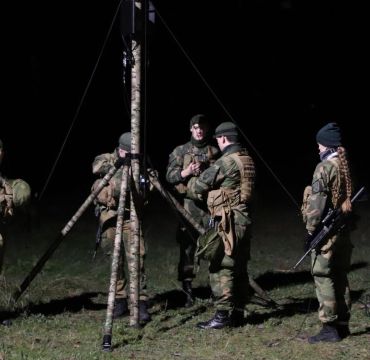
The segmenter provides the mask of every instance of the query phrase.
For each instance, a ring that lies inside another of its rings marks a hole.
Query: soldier
[[[224,122],[217,127],[214,136],[222,153],[221,157],[198,177],[188,182],[188,195],[194,198],[207,198],[207,203],[211,218],[211,226],[207,233],[199,237],[197,255],[209,261],[209,273],[210,283],[215,300],[216,310],[214,317],[207,321],[198,323],[197,327],[204,329],[220,329],[228,326],[241,324],[243,320],[244,309],[247,299],[249,282],[248,280],[247,263],[249,259],[251,218],[249,206],[252,198],[255,179],[255,169],[253,160],[246,150],[239,143],[237,127],[231,122]]]
[[[350,335],[349,326],[351,303],[349,285],[347,275],[350,268],[352,250],[353,246],[350,241],[349,228],[345,229],[329,238],[319,250],[313,250],[311,254],[311,271],[315,284],[317,297],[319,304],[318,317],[322,324],[322,328],[318,334],[308,338],[308,343],[327,342],[336,342]],[[316,138],[321,162],[317,165],[313,175],[312,186],[305,188],[306,204],[302,209],[303,218],[308,232],[307,244],[320,223],[330,209],[341,208],[344,214],[349,214],[352,209],[351,205],[352,183],[346,151],[342,144],[340,129],[336,123],[329,123],[318,131]]]
[[[122,172],[121,168],[113,177],[105,188],[101,191],[96,200],[96,213],[99,217],[99,225],[98,234],[101,238],[101,245],[108,253],[112,252],[115,235],[115,228],[117,217],[117,209],[119,200]],[[92,165],[93,174],[99,175],[103,177],[117,161],[123,161],[129,159],[129,153],[131,149],[131,132],[125,132],[119,138],[119,142],[118,146],[113,153],[108,153],[102,154],[96,157]],[[118,318],[128,313],[127,288],[127,282],[124,271],[123,257],[121,252],[117,277],[116,296],[113,318]],[[148,296],[146,288],[146,278],[144,264],[146,251],[144,242],[140,239],[140,278],[139,301],[139,317],[141,322],[149,322],[151,318],[147,310],[148,306]],[[130,204],[130,196],[129,189],[126,198],[123,231],[123,237],[124,247],[126,251],[126,259],[130,259],[128,255],[130,231],[130,218],[129,214]],[[100,178],[94,183],[93,188],[100,182]]]
[[[209,125],[204,115],[199,114],[192,117],[190,121],[191,140],[186,143],[176,147],[170,155],[166,173],[166,179],[169,184],[173,185],[178,196],[183,203],[184,209],[190,213],[199,223],[203,227],[208,227],[209,216],[205,202],[188,198],[186,195],[187,182],[193,177],[197,177],[211,164],[215,161],[219,154],[218,149],[212,145],[208,135]],[[192,282],[195,276],[194,271],[194,256],[198,234],[194,229],[187,228],[179,223],[176,234],[176,238],[180,248],[180,256],[178,266],[178,280],[182,282],[182,287],[186,295],[186,301],[185,306],[190,308],[193,304]]]
[[[18,211],[28,209],[31,198],[31,189],[28,183],[21,179],[8,179],[0,173],[0,275],[2,274],[5,249],[4,229],[6,226],[9,219]],[[3,143],[0,138],[0,166],[4,156],[4,148]],[[7,326],[11,325],[11,320],[5,319],[0,323]]]
[[[21,179],[8,179],[0,173],[0,243],[0,275],[2,272],[4,254],[5,242],[2,232],[7,222],[16,212],[21,211],[29,210],[28,208],[31,198],[31,189],[28,183]],[[0,139],[0,165],[4,156],[4,148],[3,143]]]

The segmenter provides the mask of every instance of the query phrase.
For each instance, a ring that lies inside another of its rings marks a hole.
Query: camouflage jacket
[[[96,156],[93,162],[92,166],[92,170],[93,174],[98,175],[102,177],[109,172],[110,169],[118,158],[117,152],[115,151],[112,153],[106,153]]]
[[[208,226],[209,218],[206,202],[197,198],[189,198],[187,195],[187,185],[190,179],[197,179],[195,175],[182,178],[181,173],[182,170],[188,167],[191,162],[196,161],[202,163],[202,171],[214,163],[219,156],[219,149],[209,144],[201,147],[195,145],[190,141],[175,148],[173,152],[170,154],[166,174],[166,179],[168,183],[174,186],[176,193],[182,197],[183,205],[185,210],[190,213],[199,224],[204,227]]]
[[[345,186],[345,182],[339,169],[339,158],[337,156],[324,160],[317,165],[313,175],[311,194],[307,197],[307,203],[305,212],[306,228],[308,232],[313,233],[318,225],[326,214],[329,209],[334,209],[340,206],[344,200],[346,195]]]
[[[0,218],[4,218],[9,215],[13,215],[13,192],[12,187],[8,179],[5,178],[0,175]]]
[[[195,196],[203,198],[208,195],[208,206],[212,216],[213,211],[212,206],[216,206],[216,197],[220,196],[219,205],[224,207],[226,203],[231,209],[238,212],[247,214],[247,206],[251,201],[253,193],[255,178],[255,169],[253,160],[248,154],[247,150],[243,149],[239,144],[232,144],[223,150],[222,156],[217,160],[197,178],[188,184],[189,190],[189,196],[193,197]],[[239,166],[234,156],[243,159],[244,169],[242,174]],[[218,193],[220,189],[224,194],[213,196],[213,192]]]
[[[214,146],[210,145],[206,145],[202,147],[198,147],[194,145],[190,141],[182,145],[177,146],[169,156],[169,161],[166,172],[166,179],[168,183],[175,186],[181,184],[185,187],[191,177],[185,178],[181,178],[181,171],[186,168],[191,162],[196,161],[200,162],[204,165],[204,169],[208,168],[219,156],[219,150]],[[186,191],[182,191],[182,187],[175,187],[179,193],[185,193]]]
[[[120,193],[121,186],[122,172],[122,168],[117,170],[117,171],[111,179],[106,187],[105,192],[104,190],[98,195],[97,200],[111,208],[110,203],[114,209],[118,205],[118,201]],[[106,153],[96,156],[93,162],[92,166],[92,170],[93,174],[97,175],[101,178],[105,176],[114,165],[118,157],[117,150],[112,153]],[[145,180],[143,175],[140,176],[140,195],[142,196],[148,194],[146,193],[150,191],[154,188],[149,184],[149,181]],[[130,200],[130,196],[126,196],[126,208],[129,207]],[[127,191],[130,191],[131,186],[130,185],[131,181],[128,181],[127,187]],[[93,184],[93,190],[98,184],[98,180]],[[145,171],[141,170],[142,175]],[[140,199],[144,201],[147,199]]]

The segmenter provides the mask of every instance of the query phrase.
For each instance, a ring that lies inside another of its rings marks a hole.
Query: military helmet
[[[215,130],[214,138],[218,138],[216,137],[231,135],[238,136],[238,129],[236,125],[232,122],[224,122],[217,126],[217,128]]]
[[[124,132],[119,138],[119,148],[127,151],[131,151],[131,132]]]

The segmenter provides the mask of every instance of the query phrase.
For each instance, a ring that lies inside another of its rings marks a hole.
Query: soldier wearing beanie
[[[101,245],[104,251],[108,254],[112,254],[116,228],[117,214],[120,193],[122,173],[122,169],[119,169],[112,178],[107,186],[100,192],[95,201],[96,209],[96,213],[99,217],[99,227],[97,236],[101,237]],[[120,167],[130,159],[129,154],[131,150],[131,132],[125,132],[118,138],[118,145],[112,153],[106,153],[96,156],[92,165],[92,173],[101,177],[94,182],[93,190],[97,187],[103,177],[108,173],[112,166]],[[127,280],[125,274],[122,254],[119,261],[116,290],[116,299],[113,314],[113,318],[117,318],[128,314],[129,310],[127,286]],[[140,236],[140,257],[139,306],[139,318],[141,322],[147,322],[151,320],[151,316],[148,312],[148,299],[144,261],[146,252],[144,239]],[[122,239],[125,244],[123,251],[129,248],[130,226],[130,195],[126,196],[125,210]]]
[[[315,335],[308,338],[308,343],[329,342],[337,342],[350,335],[349,325],[351,306],[350,292],[347,274],[350,268],[352,250],[353,246],[351,242],[349,229],[345,228],[338,233],[335,233],[322,244],[321,248],[311,251],[311,271],[315,284],[317,297],[319,304],[318,317],[322,326],[321,330]],[[304,201],[302,207],[302,213],[307,232],[306,246],[309,246],[313,235],[316,231],[329,210],[341,209],[345,213],[351,213],[352,182],[346,150],[342,145],[341,131],[337,123],[331,122],[322,127],[316,134],[316,141],[318,145],[320,161],[313,174],[312,184],[304,190]]]
[[[197,177],[216,160],[220,153],[217,148],[211,144],[211,139],[209,136],[209,124],[204,114],[196,114],[190,119],[189,126],[191,136],[189,141],[176,147],[170,154],[166,172],[166,180],[171,185],[179,200],[183,203],[184,209],[190,213],[194,219],[198,220],[199,224],[204,228],[208,227],[209,217],[206,204],[202,201],[190,199],[186,195],[188,182],[193,178]],[[192,282],[195,276],[194,269],[194,256],[198,234],[194,229],[188,228],[178,223],[176,238],[180,248],[180,257],[178,265],[178,280],[182,282],[182,287],[186,295],[185,307],[192,306],[194,301],[192,287]]]
[[[316,139],[317,143],[318,143],[328,148],[336,148],[341,145],[341,134],[340,129],[337,123],[329,123],[323,127],[317,132]]]
[[[249,284],[247,264],[249,259],[250,237],[250,227],[252,220],[250,214],[250,206],[254,191],[255,169],[253,160],[246,149],[239,143],[237,126],[231,122],[224,122],[217,127],[214,136],[223,155],[197,178],[191,180],[188,185],[188,196],[194,198],[207,199],[208,210],[211,216],[211,227],[207,233],[199,237],[197,255],[209,262],[209,280],[215,301],[216,313],[210,320],[197,323],[197,327],[204,329],[219,329],[230,326],[241,326],[244,322],[244,308],[248,299],[248,290]]]

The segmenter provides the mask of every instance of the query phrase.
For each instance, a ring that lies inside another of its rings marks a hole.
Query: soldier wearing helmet
[[[113,246],[116,228],[117,212],[121,185],[122,169],[119,169],[112,178],[107,186],[100,192],[95,201],[96,209],[96,213],[99,217],[99,236],[101,236],[101,247],[108,253],[112,253]],[[131,143],[131,132],[125,132],[119,137],[117,148],[111,153],[106,153],[96,156],[92,165],[92,170],[93,174],[103,177],[111,168],[119,163],[123,164],[130,159]],[[116,295],[113,318],[117,318],[128,314],[128,304],[127,281],[124,269],[122,251],[121,253],[117,278]],[[148,312],[148,296],[146,286],[146,277],[144,264],[145,254],[146,253],[144,240],[140,236],[140,273],[139,296],[139,318],[141,322],[147,322],[151,320],[150,314]],[[125,243],[124,248],[129,249],[130,225],[130,218],[129,214],[130,208],[130,197],[128,193],[126,199],[122,241]],[[98,184],[101,179],[97,179],[93,186],[93,190]]]

